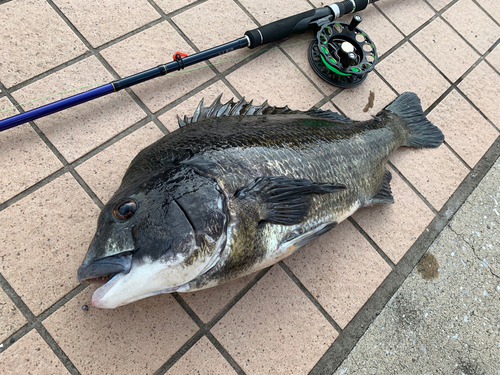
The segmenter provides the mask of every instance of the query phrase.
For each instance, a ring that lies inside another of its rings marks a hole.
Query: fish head
[[[216,264],[225,245],[227,222],[228,218],[225,194],[216,181],[208,177],[202,176],[188,167],[153,176],[146,181],[121,187],[101,211],[98,221],[97,230],[82,264],[78,271],[78,280],[83,283],[106,283],[94,292],[91,303],[95,306],[102,308],[114,308],[156,294],[173,292],[206,272]]]

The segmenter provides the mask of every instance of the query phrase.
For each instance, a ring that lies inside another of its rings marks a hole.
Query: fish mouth
[[[132,252],[127,252],[103,258],[89,264],[80,266],[77,272],[78,281],[81,283],[100,284],[106,284],[118,275],[124,275],[131,271],[132,263]]]

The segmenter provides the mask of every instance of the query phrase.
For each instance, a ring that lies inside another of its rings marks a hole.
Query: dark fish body
[[[151,295],[164,292],[197,290],[217,285],[268,266],[286,257],[311,240],[328,231],[361,207],[393,201],[390,189],[390,174],[383,165],[399,146],[436,147],[443,142],[443,134],[423,116],[418,96],[406,92],[369,121],[357,122],[328,111],[293,112],[286,108],[273,108],[266,105],[254,107],[243,102],[222,104],[218,100],[210,107],[199,106],[193,117],[180,120],[182,127],[140,152],[132,162],[118,190],[100,214],[97,234],[78,273],[82,282],[112,274],[113,278],[93,295],[93,303],[100,307],[114,307]]]

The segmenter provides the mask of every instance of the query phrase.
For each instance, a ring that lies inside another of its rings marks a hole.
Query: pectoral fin
[[[312,194],[321,194],[334,193],[346,189],[346,185],[326,183],[319,183],[308,180],[297,179],[293,179],[285,177],[260,177],[247,186],[238,190],[234,196],[238,199],[244,200],[258,211],[260,220],[262,221],[286,225],[291,225],[300,223],[308,213]]]

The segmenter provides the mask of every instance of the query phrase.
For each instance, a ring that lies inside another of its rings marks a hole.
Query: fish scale
[[[373,204],[393,203],[390,181],[391,176],[384,166],[392,153],[400,146],[423,147],[438,147],[444,139],[442,132],[425,118],[418,97],[412,93],[404,93],[369,121],[357,122],[330,111],[315,110],[306,112],[292,111],[288,107],[254,106],[244,100],[222,104],[219,97],[211,106],[205,107],[202,101],[192,117],[179,118],[180,128],[140,152],[131,163],[118,190],[103,209],[98,220],[98,231],[77,274],[81,282],[92,282],[99,277],[113,276],[93,295],[92,302],[97,307],[112,308],[160,293],[195,291],[214,286],[269,266],[288,256],[307,243],[330,230],[361,207]],[[127,212],[127,218],[117,212]]]

